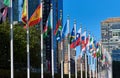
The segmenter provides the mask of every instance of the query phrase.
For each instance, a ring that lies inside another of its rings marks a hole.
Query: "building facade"
[[[107,50],[107,51],[111,53],[111,54],[114,53],[114,50],[120,49],[120,18],[110,18],[106,20],[101,22],[101,33],[103,48],[104,46]]]

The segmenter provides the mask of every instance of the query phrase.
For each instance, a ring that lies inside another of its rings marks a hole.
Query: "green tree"
[[[26,68],[27,64],[27,49],[26,44],[27,46],[27,41],[26,37],[27,39],[26,29],[24,29],[22,24],[16,24],[15,26],[14,24],[13,31],[14,35],[13,36],[13,40],[14,46],[13,44],[14,50],[14,63],[15,69],[20,69],[18,70],[25,68]],[[10,25],[8,21],[5,22],[1,24],[0,25],[0,68],[4,68],[9,69],[10,67]],[[30,59],[31,67],[37,68],[40,67],[40,31],[38,30],[34,27],[30,27]]]

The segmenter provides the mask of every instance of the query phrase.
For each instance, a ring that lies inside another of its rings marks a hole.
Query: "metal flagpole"
[[[62,55],[61,62],[61,78],[63,78],[63,42],[61,40],[61,57]],[[62,35],[61,36],[62,38]]]
[[[51,46],[52,50],[51,48],[52,61],[52,78],[54,78],[54,55],[53,42],[53,12],[52,3],[51,6],[51,44],[52,48]]]
[[[93,72],[93,78],[95,77],[94,73],[94,69]]]
[[[28,0],[26,0],[27,8],[27,25],[26,23],[27,29],[27,78],[30,78],[30,58],[29,45],[29,32],[28,19]]]
[[[40,4],[41,8],[40,15],[42,16],[41,19],[41,26],[40,24],[41,32],[41,78],[43,78],[44,74],[43,76],[43,18],[42,20],[43,16],[43,9],[42,11],[43,7],[43,0],[41,0],[41,6]]]
[[[97,56],[96,58],[96,78],[98,78],[98,75],[97,72],[98,74],[97,69]]]
[[[75,78],[77,78],[77,57],[75,55]]]
[[[14,59],[13,56],[13,13],[12,4],[12,0],[10,0],[10,5],[11,13],[10,17],[11,16],[10,18],[11,22],[10,20],[10,25],[11,35],[10,46],[11,50],[10,48],[11,54],[11,78],[14,78],[14,66],[13,62],[14,64],[13,59]]]
[[[61,78],[63,78],[63,58],[64,60],[63,48],[62,35],[62,30],[61,32]],[[60,18],[62,21],[62,10],[60,10]]]
[[[69,69],[68,70],[69,74],[69,78],[71,78],[71,72],[70,59],[70,38],[69,40],[70,34],[70,29],[69,25],[70,27],[69,20],[69,15],[68,18],[67,22],[68,32],[68,57]]]
[[[91,69],[89,69],[90,78],[91,78]],[[90,67],[90,66],[89,65],[89,67]]]
[[[81,67],[80,65],[81,69],[81,78],[83,78],[82,66],[82,61],[81,63]]]
[[[75,54],[75,77],[76,78],[77,78],[77,58]],[[76,19],[74,23],[75,33],[75,40],[76,38]],[[76,46],[75,48],[75,52],[76,54]]]
[[[85,73],[86,77],[87,78],[87,56],[85,52],[85,63],[86,75]]]
[[[85,70],[86,70],[85,74],[86,78],[87,78],[87,56],[85,51]],[[86,35],[85,37],[85,44],[86,42]],[[85,30],[85,32],[86,32],[86,31]],[[85,45],[85,47],[86,47],[86,46]]]

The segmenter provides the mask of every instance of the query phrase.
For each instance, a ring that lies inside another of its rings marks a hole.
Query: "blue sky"
[[[80,25],[81,23],[82,25],[82,29],[83,27],[82,32],[86,29],[88,31],[93,35],[95,36],[97,40],[100,40],[101,39],[101,35],[100,26],[101,21],[108,19],[106,18],[115,17],[120,17],[120,0],[63,0],[63,14],[64,24],[67,18],[67,15],[71,16],[70,17],[70,27],[72,30],[74,19],[76,19],[77,25],[77,30],[79,29]]]

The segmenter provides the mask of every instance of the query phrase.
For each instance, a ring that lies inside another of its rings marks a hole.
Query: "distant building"
[[[68,37],[65,37],[63,41],[63,52],[64,52],[64,74],[69,74],[68,68],[69,69],[69,63],[68,63]],[[70,56],[70,63],[71,63],[71,72],[73,74],[75,73],[75,59],[74,58],[75,58],[75,50],[74,49],[71,49],[71,51],[70,51],[70,55],[72,55]],[[59,51],[58,51],[59,53],[58,53],[59,62],[58,62],[59,64],[58,65],[59,65],[59,67],[60,67],[61,64],[60,62],[61,62],[61,59],[62,57],[61,57],[61,46],[60,46],[60,43],[58,44],[59,46],[58,49]],[[60,68],[59,68],[60,69]],[[60,71],[60,70],[59,71]]]
[[[117,50],[112,50],[112,55],[113,61],[120,61],[120,49],[115,49]]]
[[[103,47],[105,47],[106,48],[108,52],[113,53],[119,49],[120,49],[120,18],[110,18],[106,20],[101,22],[101,34]]]

